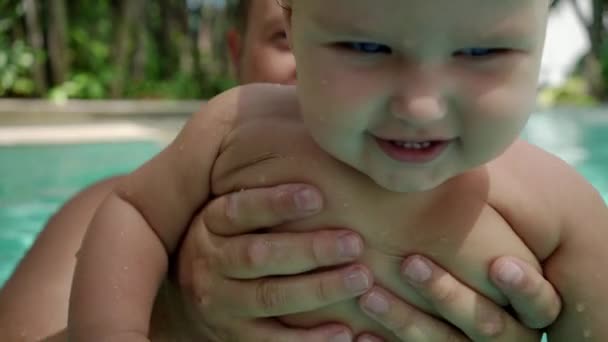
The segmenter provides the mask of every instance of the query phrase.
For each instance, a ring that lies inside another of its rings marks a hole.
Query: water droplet
[[[584,309],[586,309],[584,304],[580,303],[579,302],[576,306],[576,311],[580,313],[584,311],[586,310]]]
[[[345,202],[344,204],[343,202],[343,207],[346,208],[347,208],[351,205],[349,203]]]
[[[178,151],[183,151],[184,150],[184,146],[185,145],[181,144],[178,149],[180,150]]]

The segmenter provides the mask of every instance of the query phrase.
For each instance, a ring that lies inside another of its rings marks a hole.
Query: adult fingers
[[[234,342],[238,341],[265,342],[349,342],[353,340],[351,331],[346,327],[336,324],[328,324],[313,328],[307,329],[294,328],[285,326],[273,319],[257,319],[241,325],[241,329],[233,329],[234,321],[227,322],[226,329],[227,334],[220,335],[216,335],[213,342]],[[215,331],[218,330],[216,325]]]
[[[357,336],[355,340],[357,342],[383,342],[383,340],[382,339],[372,335],[368,334],[362,334],[358,336]]]
[[[372,286],[373,278],[370,271],[362,265],[355,265],[333,270],[297,276],[268,278],[244,281],[232,280],[223,280],[220,286],[210,290],[206,299],[215,303],[207,303],[206,308],[220,307],[224,310],[232,308],[234,316],[249,317],[271,317],[313,310],[363,294]]]
[[[452,327],[448,324],[425,313],[405,302],[391,293],[379,287],[375,286],[367,293],[360,298],[360,304],[363,310],[372,318],[384,326],[396,336],[399,341],[415,342],[432,341],[469,341],[469,339],[457,329]],[[377,338],[367,334],[361,336],[358,341],[363,342],[374,342],[379,340]]]
[[[349,342],[353,341],[352,333],[345,327],[334,324],[330,324],[308,329],[293,328],[284,326],[272,319],[267,319],[254,321],[251,328],[248,332],[236,341],[248,341],[252,340],[252,336],[256,336],[255,340],[271,342]]]
[[[226,277],[242,279],[249,279],[269,276],[298,274],[321,267],[337,265],[356,260],[362,254],[363,242],[357,234],[341,230],[326,230],[303,233],[269,233],[245,235],[223,238],[222,246],[215,257],[218,270]]]
[[[431,261],[421,256],[411,256],[404,261],[402,271],[407,280],[434,308],[437,313],[462,331],[474,341],[539,341],[540,333],[524,326],[510,315],[500,306],[463,284]]]
[[[540,271],[526,263],[516,258],[510,257],[501,257],[494,261],[490,267],[490,277],[496,286],[506,295],[521,321],[527,326],[531,328],[543,328],[551,324],[557,317],[561,309],[561,301],[555,289],[549,281],[544,278]]]
[[[288,184],[267,188],[259,188],[249,189],[221,196],[213,200],[204,208],[203,213],[204,220],[212,232],[219,235],[228,236],[241,234],[267,227],[272,227],[288,221],[309,216],[319,212],[324,204],[321,193],[313,187],[305,184]]]

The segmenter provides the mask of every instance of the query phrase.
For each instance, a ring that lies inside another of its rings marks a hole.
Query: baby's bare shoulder
[[[491,173],[498,175],[497,179],[503,179],[513,185],[516,183],[525,188],[527,192],[537,195],[536,199],[546,197],[549,199],[559,199],[571,192],[573,188],[584,188],[586,192],[592,189],[589,183],[570,165],[558,157],[536,146],[530,144],[520,139],[512,145],[505,153],[490,164]]]
[[[179,150],[183,150],[189,147],[196,148],[203,146],[215,146],[219,144],[220,153],[235,143],[235,139],[242,140],[254,134],[254,141],[271,136],[280,122],[299,120],[299,109],[294,87],[268,84],[250,84],[233,88],[217,95],[202,106],[200,111],[193,116],[186,124],[172,145],[179,144]]]
[[[608,281],[600,275],[608,266],[608,250],[604,247],[608,238],[608,209],[599,192],[571,166],[551,154],[524,142],[518,142],[491,166],[497,182],[495,198],[501,200],[508,215],[504,215],[518,234],[542,261],[544,274],[557,290],[564,304],[560,319],[548,329],[549,340],[572,341],[580,339],[581,331],[593,341],[606,341],[608,337],[608,327],[602,318],[608,303],[608,296],[605,291]]]
[[[608,295],[605,290],[608,285],[608,278],[602,276],[608,265],[608,250],[604,247],[608,238],[608,208],[597,190],[571,166],[553,155],[523,141],[518,141],[490,166],[497,184],[495,198],[503,201],[507,219],[518,234],[535,253],[542,262],[544,275],[558,291],[563,303],[563,309],[558,320],[547,331],[550,341],[578,341],[583,335],[590,341],[606,341],[608,337],[608,328],[603,318],[608,302]]]
[[[542,260],[549,256],[559,245],[563,238],[564,230],[569,230],[573,226],[565,223],[572,222],[572,218],[587,210],[584,204],[588,198],[598,198],[597,191],[574,168],[559,158],[535,146],[523,141],[518,141],[501,156],[488,165],[491,182],[490,200],[495,207]]]
[[[202,115],[207,115],[208,111],[213,115],[218,115],[225,118],[236,118],[237,121],[261,117],[294,115],[298,114],[298,103],[294,86],[290,86],[271,84],[248,84],[233,88],[218,95],[209,101]]]

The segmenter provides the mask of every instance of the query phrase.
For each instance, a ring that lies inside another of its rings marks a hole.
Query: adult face
[[[276,0],[251,0],[247,21],[247,25],[242,33],[235,30],[228,33],[228,40],[232,62],[235,67],[239,83],[265,82],[270,83],[293,84],[296,78],[295,61],[287,40],[286,35],[283,9],[278,5]]]

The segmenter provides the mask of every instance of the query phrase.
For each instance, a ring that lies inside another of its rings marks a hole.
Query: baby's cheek
[[[463,121],[463,130],[468,134],[476,135],[478,140],[476,144],[492,145],[494,144],[499,145],[510,144],[521,132],[530,114],[534,107],[535,97],[527,93],[520,91],[513,91],[513,89],[506,87],[501,88],[496,88],[470,97],[472,100],[467,107],[463,109],[462,117]]]

